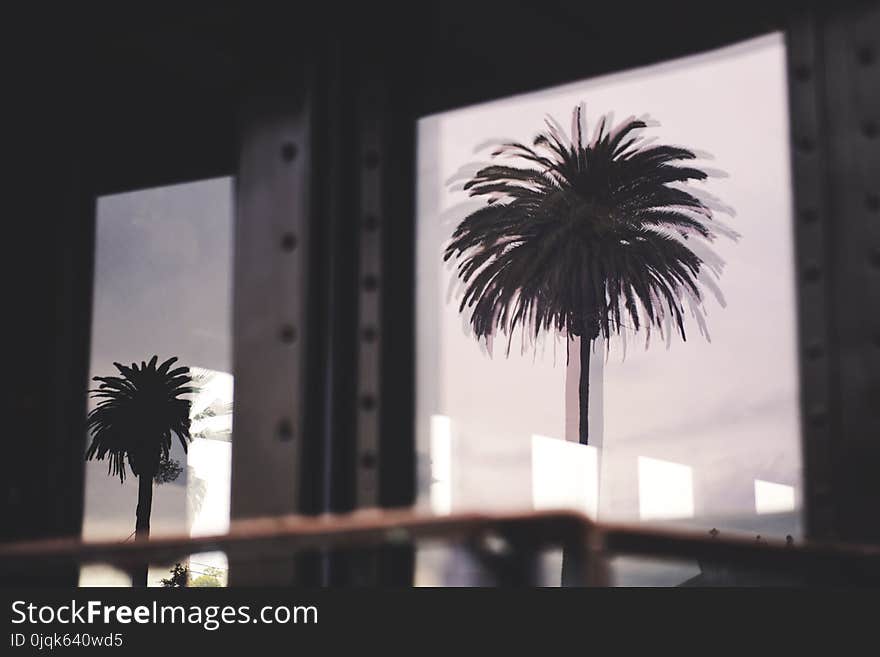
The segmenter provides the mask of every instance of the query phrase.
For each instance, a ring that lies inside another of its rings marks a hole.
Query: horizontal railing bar
[[[759,540],[749,537],[728,536],[723,539],[692,531],[647,528],[613,524],[602,524],[597,527],[603,551],[610,555],[645,556],[700,560],[710,563],[738,566],[764,567],[808,573],[814,568],[825,568],[839,566],[871,567],[875,570],[874,577],[880,576],[880,546],[853,544],[809,542],[787,544],[777,540]]]
[[[342,515],[304,516],[294,515],[236,520],[231,522],[229,532],[221,535],[193,537],[180,535],[151,538],[147,541],[87,541],[71,538],[49,539],[0,544],[0,567],[19,560],[67,559],[82,563],[100,563],[117,564],[147,559],[155,561],[184,554],[221,550],[226,552],[263,550],[282,551],[323,548],[342,548],[387,543],[437,539],[466,539],[490,532],[508,533],[515,532],[525,540],[529,540],[523,530],[527,528],[538,536],[537,544],[586,544],[586,539],[579,534],[590,532],[595,524],[574,512],[548,512],[493,514],[462,514],[435,516],[408,511],[379,511],[365,510]]]
[[[305,516],[294,515],[233,521],[227,534],[200,537],[180,536],[155,537],[147,541],[84,541],[79,539],[63,538],[0,544],[0,569],[5,570],[27,560],[67,560],[79,563],[103,563],[122,566],[146,560],[157,563],[170,562],[183,555],[219,550],[245,557],[261,558],[272,553],[288,554],[293,550],[354,547],[435,539],[470,540],[494,532],[532,547],[565,544],[583,548],[587,557],[623,555],[695,559],[734,565],[802,570],[839,565],[870,566],[880,571],[880,546],[811,542],[789,545],[774,541],[760,542],[744,537],[712,537],[689,530],[650,529],[639,526],[595,523],[582,514],[566,511],[547,511],[491,514],[471,513],[437,516],[406,510],[375,511],[365,510],[343,515]]]

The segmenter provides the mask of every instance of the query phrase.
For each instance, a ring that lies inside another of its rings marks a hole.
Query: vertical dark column
[[[877,63],[880,46],[880,8],[874,3],[845,6],[797,16],[788,32],[789,66],[799,286],[807,534],[812,538],[857,541],[880,541],[880,477],[876,476],[880,455],[880,312],[880,210],[877,181],[880,174],[880,68]]]
[[[337,134],[331,137],[327,151],[337,159],[326,171],[337,183],[331,224],[337,227],[329,252],[336,264],[333,309],[333,405],[331,509],[337,512],[373,508],[406,507],[414,501],[413,367],[414,213],[415,119],[408,104],[412,85],[395,74],[401,67],[377,43],[384,32],[378,19],[365,17],[363,30],[341,35],[338,65],[329,77],[338,81],[333,97],[346,109],[345,116],[336,118]],[[360,550],[337,556],[330,582],[337,585],[409,585],[412,580],[413,554],[410,546],[377,550]],[[338,150],[340,140],[346,148]]]
[[[352,69],[352,44],[345,28],[337,27],[324,40],[318,64],[316,130],[322,145],[316,152],[315,166],[321,173],[316,198],[325,235],[321,255],[326,281],[323,318],[327,344],[325,355],[325,392],[324,465],[326,476],[324,483],[324,510],[333,513],[351,512],[356,507],[355,478],[357,454],[356,419],[358,344],[358,267],[359,200],[357,190],[359,164],[355,151],[357,128],[355,73]],[[359,561],[353,553],[344,551],[328,551],[325,557],[324,584],[332,587],[348,585],[354,581]]]
[[[407,109],[405,92],[395,96],[394,66],[375,46],[382,29],[366,16],[357,29],[334,27],[314,53],[317,67],[315,127],[321,146],[315,148],[315,166],[321,173],[314,206],[324,231],[320,258],[325,271],[324,330],[328,339],[325,352],[325,454],[324,509],[336,513],[377,507],[408,506],[413,498],[414,457],[412,439],[412,271],[414,122]],[[386,550],[350,550],[329,554],[326,584],[334,586],[411,583],[411,550],[403,549],[391,556]],[[400,573],[388,580],[388,569]]]
[[[832,461],[836,536],[842,540],[880,542],[880,477],[877,470],[880,465],[880,214],[876,205],[880,188],[880,49],[880,7],[877,2],[832,12],[824,21],[825,85],[823,98],[827,120],[828,188],[829,198],[830,308],[833,325],[835,396],[833,401],[834,445]]]
[[[5,211],[7,230],[3,262],[3,313],[6,336],[4,359],[7,382],[4,388],[4,454],[0,462],[0,541],[80,535],[82,518],[85,426],[94,228],[94,203],[88,179],[87,152],[88,126],[83,105],[90,95],[75,51],[62,61],[53,59],[54,52],[68,52],[60,35],[49,25],[37,32],[27,32],[26,25],[17,24],[16,30],[30,43],[5,43],[17,49],[17,61],[28,61],[7,77],[7,140],[5,146]],[[0,574],[2,585],[77,585],[78,567],[70,566]]]
[[[415,503],[416,484],[415,431],[415,325],[416,127],[417,117],[413,106],[424,80],[411,78],[411,71],[422,71],[417,62],[408,61],[392,54],[390,56],[397,66],[387,66],[389,81],[386,91],[384,146],[386,164],[382,182],[385,230],[381,233],[384,280],[381,311],[383,340],[380,361],[382,370],[380,388],[384,411],[380,418],[380,440],[381,466],[379,484],[379,504],[387,508],[409,507]],[[379,558],[379,583],[389,586],[407,586],[413,583],[415,554],[413,546],[389,547]],[[407,35],[399,47],[405,52],[421,53],[417,34]]]
[[[823,138],[826,121],[820,95],[823,57],[815,17],[809,14],[801,14],[793,21],[787,33],[788,72],[790,107],[797,287],[798,298],[802,427],[805,492],[803,498],[806,517],[806,534],[811,537],[826,537],[831,534],[833,522],[831,480],[831,429],[828,418],[832,387],[829,348],[830,321],[829,312],[829,289],[825,270],[828,266],[828,203],[825,185],[827,176],[826,144]]]

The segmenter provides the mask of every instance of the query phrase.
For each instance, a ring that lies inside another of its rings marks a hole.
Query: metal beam
[[[834,397],[832,401],[835,440],[832,456],[835,525],[834,536],[847,541],[880,541],[880,476],[880,333],[880,213],[877,206],[880,181],[880,61],[880,5],[876,2],[831,12],[823,21],[824,59],[824,87],[822,99],[825,105],[828,172],[827,186],[831,209],[827,218],[830,265],[830,310],[834,356]]]
[[[880,456],[880,415],[876,401],[880,398],[880,229],[877,178],[880,167],[880,64],[880,8],[874,3],[807,11],[795,17],[788,31],[790,101],[799,285],[800,340],[807,534],[811,538],[854,540],[880,540],[880,520],[875,512],[880,502],[880,479],[876,474]]]
[[[374,77],[360,79],[357,110],[358,132],[359,192],[358,225],[359,245],[358,355],[357,372],[358,387],[357,396],[356,485],[356,508],[379,507],[380,433],[381,331],[383,274],[382,231],[384,214],[383,199],[383,176],[386,155],[383,151],[383,134],[384,90],[381,81]]]
[[[306,78],[290,81],[291,93],[252,97],[243,117],[237,191],[235,229],[233,355],[235,383],[235,411],[233,423],[231,517],[235,520],[257,516],[290,514],[301,511],[303,458],[307,438],[305,431],[308,345],[309,257],[311,213],[311,107]],[[280,584],[293,581],[293,560],[286,563],[274,562],[272,569],[262,569],[251,563],[230,564],[230,582],[235,585]]]

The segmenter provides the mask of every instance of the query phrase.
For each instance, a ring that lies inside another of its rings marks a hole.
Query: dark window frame
[[[30,55],[35,72],[22,76],[16,120],[23,133],[10,149],[20,163],[17,210],[31,222],[12,261],[13,277],[44,257],[54,262],[11,299],[31,311],[40,331],[17,330],[21,369],[38,364],[49,374],[33,388],[45,397],[48,422],[19,428],[33,437],[15,456],[36,463],[48,453],[56,455],[46,473],[68,492],[63,496],[51,485],[40,491],[12,475],[3,483],[14,512],[23,514],[22,495],[30,495],[29,520],[8,528],[7,540],[76,532],[82,518],[82,463],[73,458],[82,446],[91,302],[95,199],[98,195],[237,173],[251,116],[244,110],[255,97],[321,110],[308,125],[314,147],[298,154],[326,177],[312,183],[312,262],[300,287],[307,299],[311,355],[306,379],[320,383],[307,392],[303,431],[310,436],[299,458],[310,477],[300,477],[305,493],[285,507],[305,512],[345,511],[376,500],[383,506],[405,506],[414,499],[413,395],[415,126],[419,116],[711,49],[777,29],[787,32],[798,270],[805,499],[808,538],[880,540],[880,522],[870,516],[880,500],[880,481],[870,468],[880,461],[877,413],[867,399],[875,391],[880,345],[880,305],[853,303],[853,281],[861,293],[878,297],[877,195],[865,182],[878,170],[876,139],[877,105],[877,3],[814,3],[804,11],[791,2],[772,10],[760,6],[694,9],[685,21],[661,13],[632,17],[657,26],[637,47],[624,48],[596,32],[595,24],[626,14],[622,8],[585,9],[582,3],[561,1],[510,6],[504,23],[490,34],[483,28],[499,7],[469,13],[470,24],[443,5],[396,17],[421,22],[427,29],[398,32],[381,12],[354,16],[350,27],[324,21],[304,43],[294,44],[285,22],[281,17],[217,13],[214,30],[236,44],[223,56],[212,33],[200,33],[197,48],[179,39],[175,58],[155,53],[161,20],[132,25],[112,16],[99,21],[83,13],[42,32],[43,53]],[[412,558],[378,556],[331,581],[409,581]],[[508,61],[496,56],[513,27],[529,24],[534,29],[535,48],[552,54],[556,67],[530,62],[521,54]],[[33,389],[11,395],[12,415],[33,408]],[[368,495],[362,483],[368,470],[378,474]],[[267,148],[265,158],[285,157],[282,145]],[[70,572],[47,575],[48,581],[70,583]],[[22,34],[30,39],[38,23],[24,23]],[[46,197],[45,186],[64,192]]]

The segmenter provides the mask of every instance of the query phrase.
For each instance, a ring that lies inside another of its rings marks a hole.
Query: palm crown
[[[465,186],[471,196],[488,197],[488,203],[461,221],[446,248],[444,259],[458,259],[458,274],[465,285],[460,311],[472,307],[470,322],[477,338],[490,336],[498,329],[510,335],[517,324],[534,332],[551,329],[591,340],[601,335],[607,338],[629,322],[635,330],[657,328],[662,334],[666,320],[671,319],[684,339],[683,303],[687,294],[698,301],[702,298],[697,278],[703,261],[684,243],[690,235],[712,240],[711,211],[701,200],[675,183],[706,179],[706,172],[680,163],[695,158],[694,152],[676,146],[644,144],[638,132],[648,124],[633,118],[610,131],[603,116],[591,141],[585,143],[579,106],[574,113],[572,139],[566,140],[557,127],[548,122],[549,130],[535,137],[532,147],[517,143],[506,144],[492,154],[514,156],[527,164],[523,166],[484,166]]]
[[[126,455],[134,476],[152,478],[158,470],[160,461],[168,458],[172,441],[172,434],[176,434],[185,451],[190,437],[190,401],[179,396],[196,391],[191,385],[192,378],[187,367],[170,368],[178,358],[170,358],[157,367],[158,356],[154,356],[148,363],[142,361],[140,367],[134,362],[130,367],[114,363],[121,376],[93,377],[102,384],[90,392],[92,397],[102,399],[88,415],[87,425],[92,440],[86,454],[86,458],[102,460],[109,455],[108,472],[118,476],[124,482],[126,472],[125,461]]]

